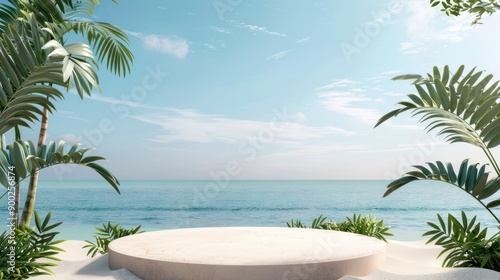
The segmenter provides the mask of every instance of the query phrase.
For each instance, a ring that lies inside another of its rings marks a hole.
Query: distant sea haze
[[[388,182],[376,180],[318,181],[313,180],[301,181],[273,181],[251,180],[247,181],[230,181],[227,186],[217,187],[210,181],[122,181],[120,196],[105,181],[41,181],[38,188],[36,206],[37,211],[43,216],[51,209],[53,222],[62,221],[60,238],[71,239],[90,240],[96,227],[107,221],[118,222],[125,227],[141,225],[146,231],[193,227],[250,226],[284,227],[290,219],[299,219],[309,225],[314,218],[322,214],[333,220],[344,220],[346,216],[352,217],[354,213],[365,215],[371,214],[384,221],[385,225],[391,226],[396,240],[412,240],[423,239],[421,234],[429,229],[426,222],[437,222],[436,212],[445,215],[449,212],[458,215],[462,209],[473,215],[477,215],[482,225],[491,227],[494,231],[495,221],[480,205],[461,190],[443,183],[419,182],[404,187],[385,198],[383,196]],[[7,199],[1,199],[0,217],[7,217]]]

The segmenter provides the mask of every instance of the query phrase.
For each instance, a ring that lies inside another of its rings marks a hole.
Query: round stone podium
[[[233,227],[222,227],[220,228],[191,228],[149,232],[125,237],[112,241],[109,245],[109,266],[112,270],[125,268],[143,280],[297,280],[301,279],[316,280],[330,280],[337,279],[345,275],[364,276],[384,264],[386,244],[378,239],[355,234],[335,231],[297,228]]]

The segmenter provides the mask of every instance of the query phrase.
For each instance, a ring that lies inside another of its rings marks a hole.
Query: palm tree
[[[90,17],[100,1],[94,0],[83,1],[61,0],[37,0],[21,1],[9,0],[11,5],[1,5],[0,10],[0,32],[7,36],[12,36],[14,40],[5,40],[1,42],[14,41],[20,31],[27,34],[25,48],[32,48],[36,55],[30,58],[22,57],[29,64],[33,64],[34,60],[41,64],[49,62],[54,65],[55,76],[47,72],[41,73],[36,84],[51,89],[55,96],[61,98],[61,92],[54,86],[63,86],[68,90],[74,86],[80,97],[91,94],[93,87],[99,88],[98,77],[93,67],[105,60],[107,68],[112,72],[120,76],[124,76],[130,72],[130,66],[133,60],[133,56],[127,47],[129,43],[127,35],[120,29],[110,24],[81,19],[77,16],[83,13]],[[48,115],[54,107],[50,99],[55,97],[48,96],[43,100],[29,101],[32,111],[18,112],[24,122],[15,122],[9,126],[5,126],[5,131],[0,130],[0,135],[16,125],[27,126],[41,114],[41,125],[37,147],[38,152],[42,148],[45,142],[48,123]],[[38,178],[39,168],[31,170],[30,182],[20,225],[29,225],[34,207]],[[81,43],[67,44],[63,36],[70,32],[82,35],[87,39],[89,45]],[[97,62],[92,52],[91,46],[96,50]],[[6,57],[12,55],[12,51],[4,53]],[[42,105],[42,112],[35,104]]]
[[[437,67],[433,67],[433,74],[428,74],[426,78],[419,75],[404,75],[396,77],[392,80],[413,80],[413,84],[417,90],[417,94],[408,94],[410,100],[399,102],[400,107],[386,114],[377,122],[376,127],[388,120],[406,111],[412,111],[414,116],[420,116],[420,122],[428,122],[427,131],[437,131],[438,135],[443,136],[449,143],[467,143],[478,147],[485,153],[496,176],[490,179],[485,165],[469,164],[466,158],[456,171],[451,163],[444,163],[440,161],[415,166],[415,170],[409,172],[389,184],[385,196],[413,181],[422,180],[434,180],[448,183],[461,189],[478,201],[496,220],[500,225],[500,220],[490,209],[500,205],[500,197],[487,203],[484,200],[494,195],[500,188],[500,168],[491,150],[500,145],[500,80],[490,84],[493,77],[491,74],[481,78],[482,71],[475,72],[475,68],[462,77],[465,68],[462,64],[452,76],[447,65],[441,73]]]

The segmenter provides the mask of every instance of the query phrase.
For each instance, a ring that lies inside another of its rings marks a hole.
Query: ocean
[[[298,181],[263,181],[259,180],[219,182],[211,181],[181,181],[121,181],[121,196],[103,181],[40,181],[37,195],[36,209],[43,217],[49,211],[53,211],[52,222],[64,222],[58,229],[60,238],[68,239],[91,240],[96,227],[109,221],[128,227],[140,225],[146,231],[193,227],[250,226],[284,227],[291,218],[301,220],[309,225],[314,218],[322,214],[333,220],[344,220],[347,216],[351,217],[355,213],[364,215],[371,214],[384,221],[384,225],[391,226],[395,240],[415,240],[422,239],[422,233],[430,229],[426,222],[437,222],[436,213],[444,215],[448,213],[459,215],[462,209],[471,217],[476,214],[482,225],[489,227],[491,232],[495,231],[496,222],[480,204],[458,188],[437,182],[417,182],[404,187],[385,198],[383,194],[386,189],[387,181],[368,180]],[[0,217],[7,217],[7,201],[4,196],[1,202]]]

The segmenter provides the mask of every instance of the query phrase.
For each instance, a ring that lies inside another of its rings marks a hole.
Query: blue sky
[[[170,1],[121,1],[118,6],[103,0],[93,20],[110,22],[128,32],[135,61],[131,74],[122,79],[107,73],[104,66],[99,71],[102,92],[82,101],[73,93],[67,94],[50,120],[50,140],[64,140],[70,143],[81,142],[96,148],[95,154],[103,155],[110,161],[105,165],[121,179],[394,179],[411,164],[437,159],[458,163],[465,158],[486,162],[480,150],[459,144],[450,145],[423,132],[423,126],[405,114],[373,130],[376,120],[414,90],[406,81],[390,81],[393,76],[409,73],[426,74],[435,66],[450,65],[452,71],[464,63],[469,70],[474,66],[500,77],[497,47],[500,41],[496,35],[500,20],[499,15],[484,18],[483,25],[471,27],[472,16],[448,18],[437,9],[430,8],[427,1],[264,1],[260,0]],[[43,177],[62,179],[94,178],[81,169],[55,168]]]

